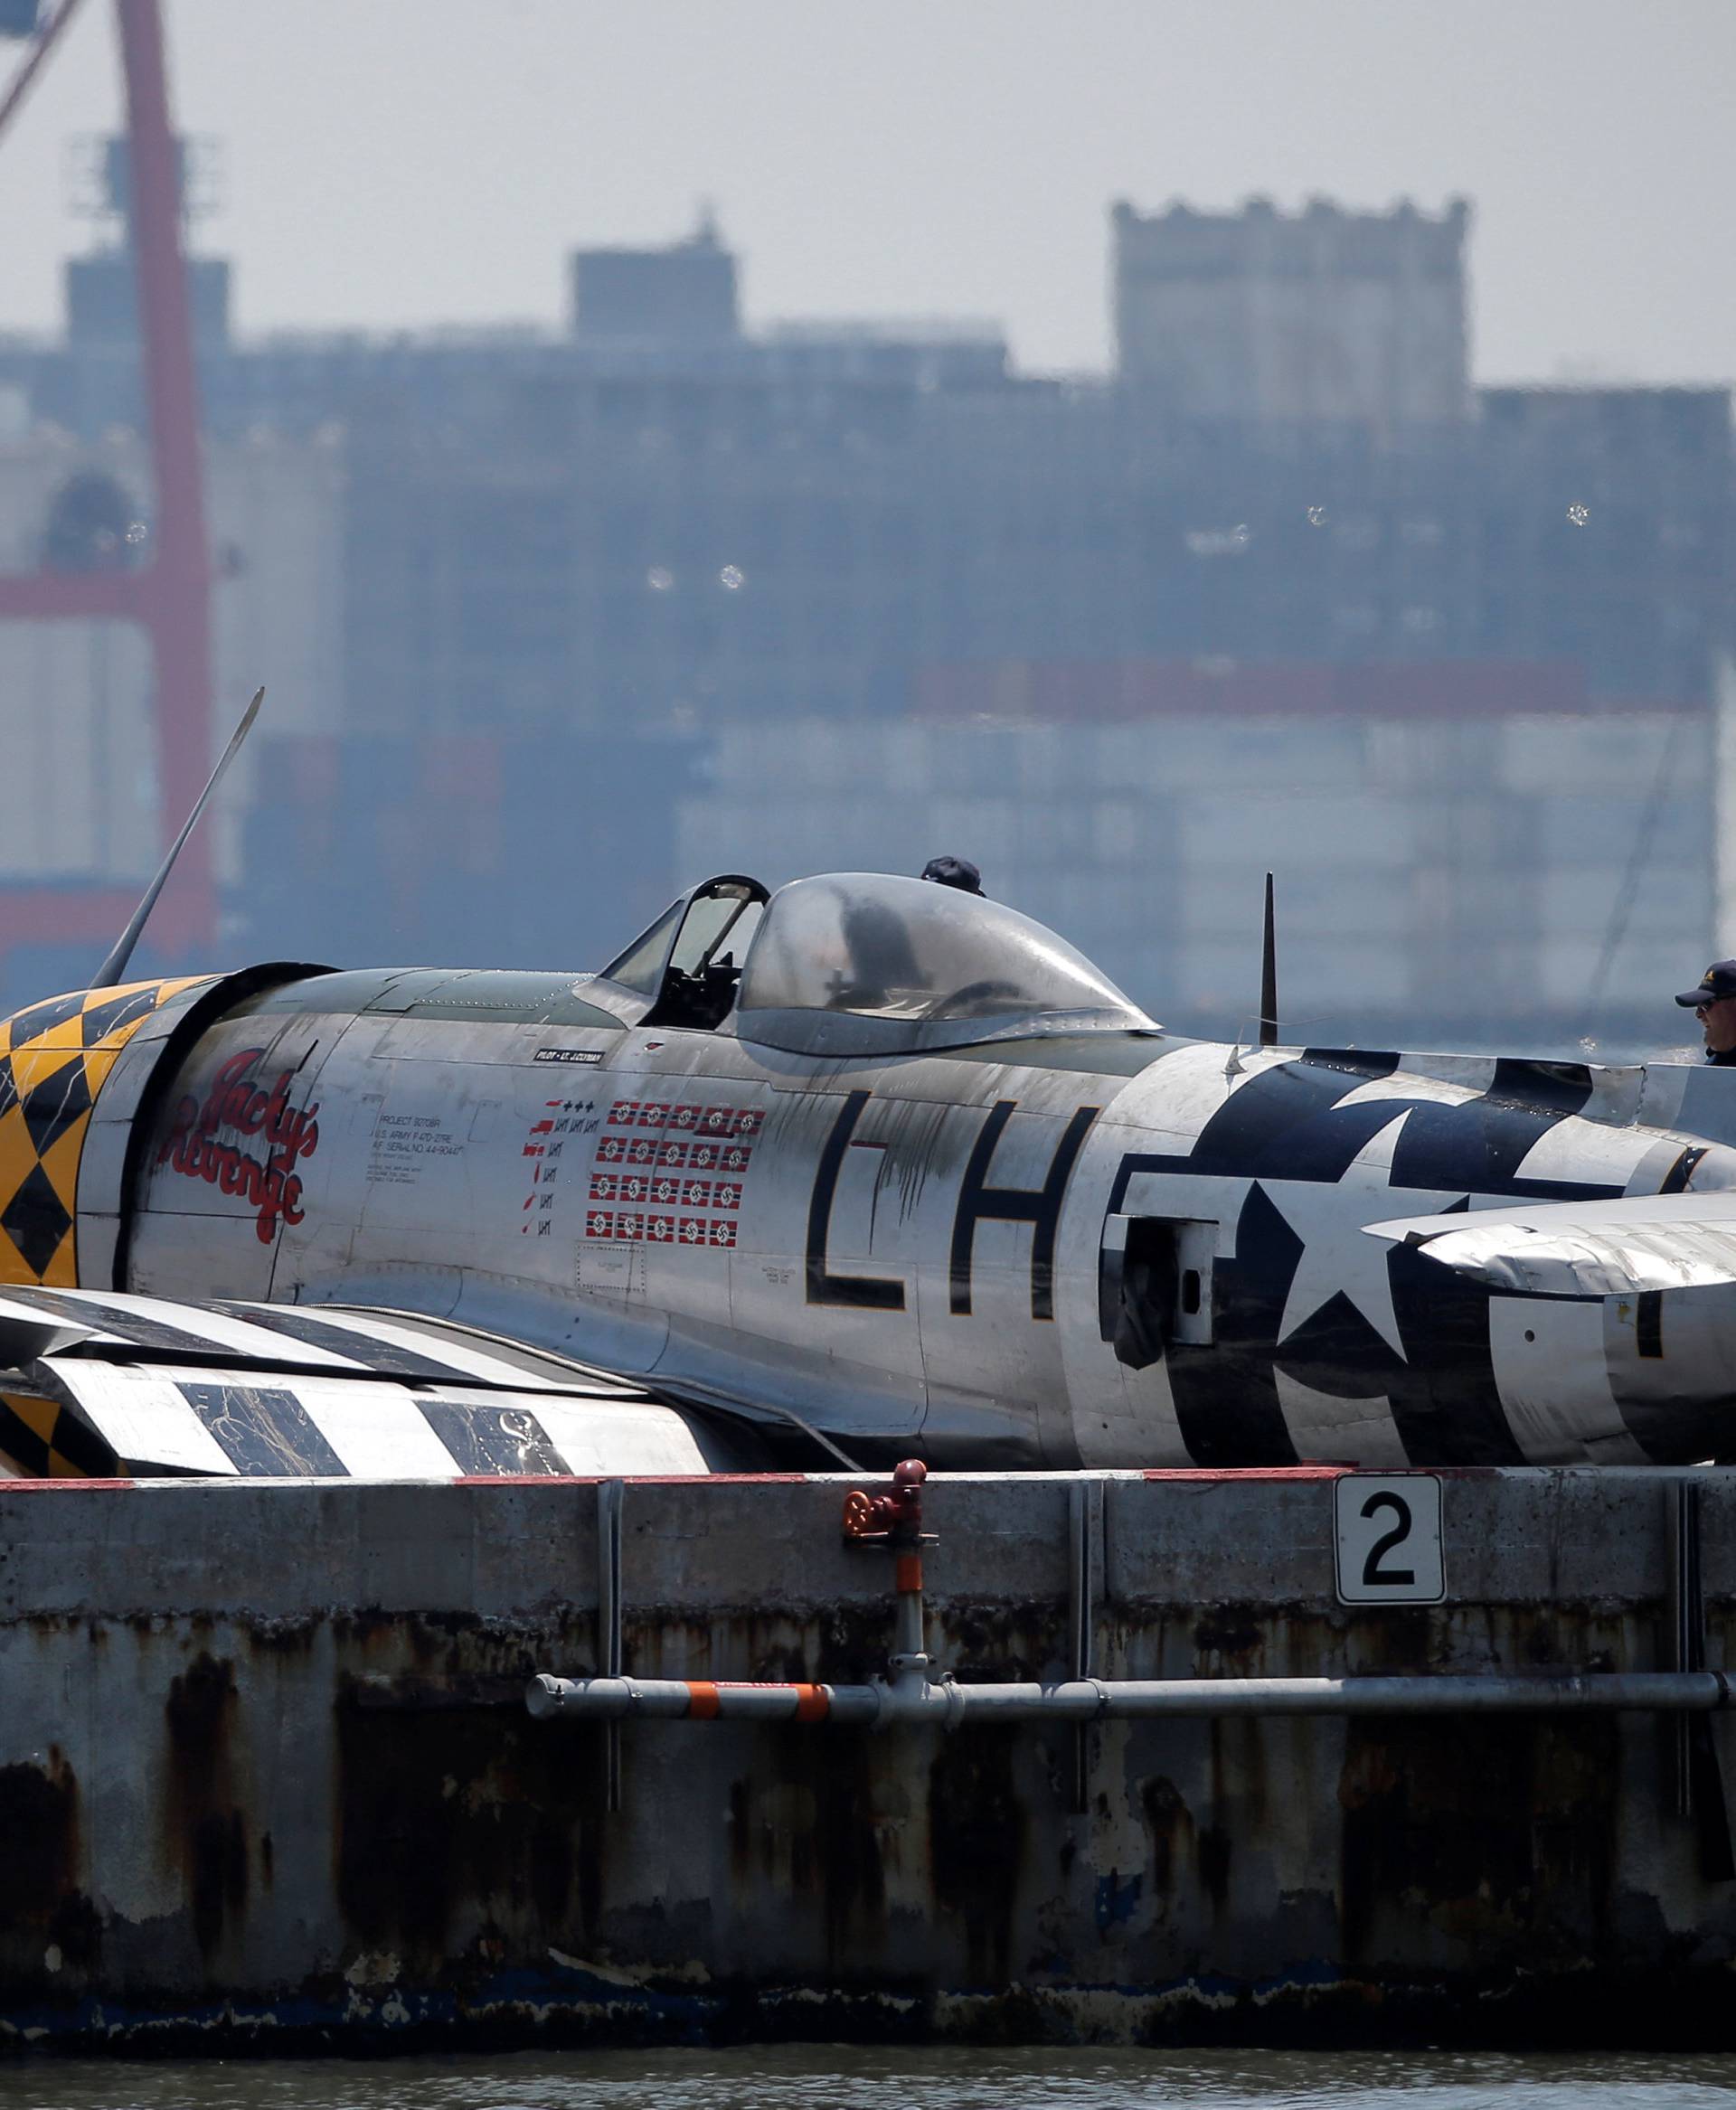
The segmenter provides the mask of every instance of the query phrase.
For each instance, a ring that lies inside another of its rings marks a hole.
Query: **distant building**
[[[1481,391],[1479,519],[1484,551],[1484,626],[1506,652],[1526,656],[1572,655],[1588,666],[1605,694],[1672,696],[1703,704],[1712,693],[1713,655],[1731,641],[1736,540],[1732,538],[1732,472],[1730,391],[1707,388],[1505,388]]]
[[[233,340],[201,334],[218,586],[219,701],[268,684],[269,711],[218,838],[238,948],[265,955],[592,965],[703,865],[788,873],[844,862],[915,870],[939,848],[980,858],[994,892],[1055,922],[1174,1022],[1227,1028],[1253,1000],[1259,872],[1279,867],[1287,1017],[1321,1034],[1571,1044],[1597,1015],[1638,1041],[1677,1024],[1651,1003],[1659,956],[1712,957],[1716,781],[1713,698],[1736,608],[1730,400],[1722,390],[1468,390],[1464,344],[1463,213],[1354,216],[1328,209],[1116,218],[1123,372],[1071,383],[1017,377],[998,330],[961,323],[741,325],[734,261],[711,229],[664,250],[588,251],[575,262],[573,325]],[[131,641],[89,626],[0,627],[0,727],[14,766],[0,790],[1,897],[32,872],[132,882],[156,835],[146,677]],[[136,367],[114,286],[58,343],[0,344],[0,568],[124,564],[148,554],[150,506]]]
[[[572,326],[576,338],[715,343],[730,341],[740,335],[735,256],[722,245],[708,217],[689,240],[664,248],[643,250],[618,248],[576,251],[571,259]]]
[[[1112,211],[1113,296],[1118,376],[1125,383],[1157,393],[1175,414],[1184,419],[1258,423],[1358,421],[1389,433],[1403,426],[1462,420],[1470,411],[1464,250],[1470,213],[1461,200],[1434,220],[1407,203],[1387,215],[1352,213],[1318,200],[1293,218],[1256,199],[1234,214],[1205,214],[1179,203],[1159,214],[1143,215],[1124,201]]]

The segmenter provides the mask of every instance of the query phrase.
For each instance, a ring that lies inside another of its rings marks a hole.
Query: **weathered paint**
[[[1117,1722],[1088,1732],[1083,1809],[1073,1810],[1071,1729],[1040,1725],[875,1734],[813,1725],[623,1724],[620,1809],[609,1808],[606,1729],[533,1723],[521,1699],[530,1672],[599,1668],[597,1484],[545,1479],[434,1485],[32,1483],[0,1487],[0,2027],[90,2045],[282,2048],[453,2040],[698,2041],[754,2037],[1376,2039],[1450,2030],[1456,2038],[1733,2043],[1736,1886],[1706,1879],[1696,1824],[1671,1814],[1669,1728],[1650,1717]],[[1666,1473],[1524,1470],[1444,1477],[1449,1597],[1441,1606],[1343,1607],[1334,1596],[1331,1474],[1108,1475],[1097,1551],[1092,1669],[1107,1678],[1668,1666]],[[892,1639],[893,1558],[842,1540],[843,1477],[632,1481],[623,1490],[623,1669],[637,1676],[858,1681],[882,1671]],[[1068,1675],[1069,1477],[939,1476],[927,1484],[929,1649],[961,1680]],[[1736,1600],[1736,1474],[1710,1471],[1700,1482],[1708,1663],[1721,1668]]]
[[[1730,1455],[1728,1368],[1736,1351],[1736,1287],[1712,1267],[1736,1194],[1729,1079],[1576,1064],[1315,1048],[1242,1050],[1177,1040],[1143,1018],[1058,940],[1002,907],[886,874],[797,881],[769,903],[731,1009],[732,966],[710,982],[675,966],[677,916],[660,918],[640,966],[601,976],[429,969],[328,971],[271,962],[175,993],[73,994],[0,1022],[21,1103],[0,1146],[0,1276],[163,1298],[368,1304],[457,1323],[646,1380],[668,1400],[817,1428],[833,1455],[888,1464],[912,1447],[949,1466],[1259,1465],[1320,1458],[1365,1465],[1681,1464]],[[1600,1244],[1602,1300],[1514,1294],[1477,1229],[1514,1203]],[[33,1471],[98,1470],[58,1426],[24,1413],[11,1455]],[[704,927],[717,900],[758,901],[757,885],[726,874],[678,903]],[[573,1469],[646,1470],[646,1460],[610,1449],[562,1460]],[[155,1006],[116,1052],[117,1002]],[[1419,1249],[1410,1234],[1440,1214],[1452,1229]]]
[[[152,1015],[176,998],[210,982],[209,976],[142,982],[54,997],[0,1020],[0,1283],[71,1286],[80,1280],[76,1225],[80,1162],[93,1108],[121,1051]]]

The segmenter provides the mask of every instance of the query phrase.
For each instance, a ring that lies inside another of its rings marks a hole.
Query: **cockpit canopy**
[[[1113,1029],[1152,1030],[1152,1022],[1079,952],[1040,925],[1004,906],[942,885],[882,874],[844,872],[794,881],[772,895],[746,961],[737,1001],[735,1027],[742,1039],[808,1053],[885,1053],[964,1045],[1019,1032]]]
[[[1079,952],[1040,925],[1004,906],[944,885],[882,874],[843,872],[794,881],[772,894],[745,875],[722,875],[688,891],[582,992],[631,1024],[733,1031],[745,1041],[795,1052],[840,1055],[913,1052],[1036,1033],[1109,1030],[1154,1031],[1155,1024]]]

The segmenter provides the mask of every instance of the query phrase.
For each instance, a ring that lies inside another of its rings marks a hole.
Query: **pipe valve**
[[[872,1493],[853,1489],[844,1500],[842,1528],[846,1539],[858,1541],[890,1540],[914,1542],[921,1536],[921,1494],[928,1470],[922,1461],[912,1459],[900,1462],[894,1468],[891,1493]]]

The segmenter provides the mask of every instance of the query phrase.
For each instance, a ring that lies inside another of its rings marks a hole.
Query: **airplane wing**
[[[682,1413],[628,1380],[448,1322],[369,1308],[167,1300],[134,1295],[31,1288],[0,1289],[0,1449],[25,1476],[336,1476],[392,1480],[533,1474],[703,1474],[736,1465],[698,1416]]]
[[[1367,1235],[1411,1246],[1456,1271],[1501,1289],[1541,1295],[1583,1297],[1678,1289],[1736,1282],[1736,1192],[1717,1192],[1632,1196],[1588,1202],[1530,1203],[1513,1207],[1392,1220],[1364,1227]]]

